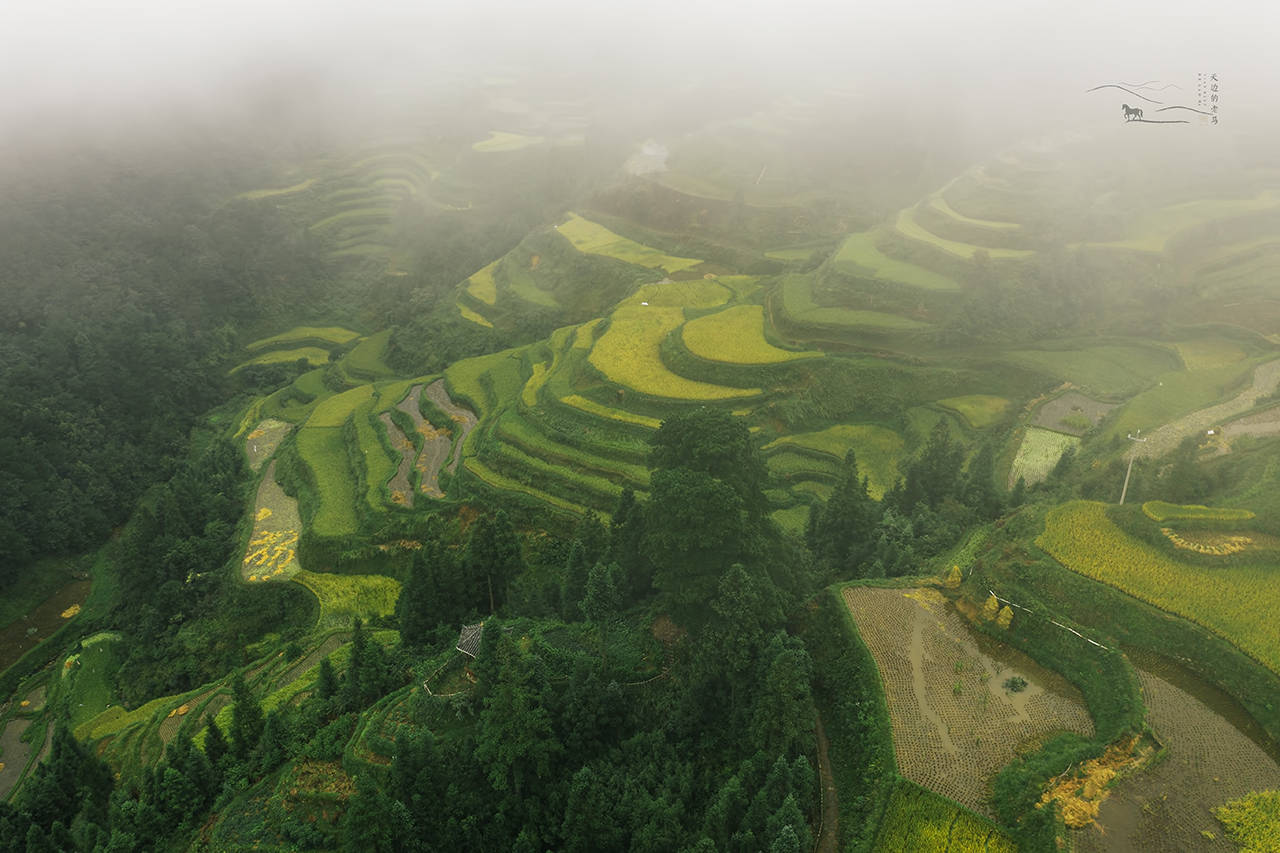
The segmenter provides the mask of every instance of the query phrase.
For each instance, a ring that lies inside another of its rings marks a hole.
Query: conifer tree
[[[232,683],[233,702],[230,735],[231,754],[237,761],[244,762],[250,755],[260,739],[263,727],[263,719],[260,706],[247,687],[242,672],[237,672]]]

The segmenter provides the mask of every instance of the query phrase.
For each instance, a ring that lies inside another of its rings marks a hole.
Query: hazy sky
[[[639,75],[650,69],[666,77],[709,70],[745,77],[788,73],[859,90],[897,93],[917,110],[934,99],[962,98],[966,109],[1017,110],[1031,103],[1056,109],[1088,109],[1090,101],[1077,98],[1088,85],[1110,81],[1192,80],[1199,71],[1216,71],[1222,76],[1224,108],[1258,111],[1280,81],[1280,15],[1274,2],[1011,2],[923,2],[659,0],[652,2],[456,2],[364,0],[4,0],[0,5],[0,122],[20,122],[36,107],[45,119],[144,110],[175,102],[197,109],[226,102],[256,87],[283,86],[282,97],[313,97],[316,88],[394,92],[440,79],[440,69],[471,76],[510,62],[590,75],[618,69]]]

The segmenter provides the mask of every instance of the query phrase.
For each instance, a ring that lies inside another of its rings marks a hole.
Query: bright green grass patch
[[[120,634],[103,632],[82,642],[80,651],[73,656],[74,662],[70,668],[64,667],[62,679],[67,689],[66,704],[70,717],[69,725],[74,729],[94,718],[109,707],[114,693],[113,680],[120,663],[118,651],[122,638]]]
[[[1009,482],[1012,487],[1021,477],[1028,486],[1044,480],[1067,450],[1080,444],[1080,438],[1038,427],[1028,427],[1020,445],[1012,465]]]
[[[1193,371],[1185,371],[1161,375],[1157,386],[1138,394],[1122,408],[1106,433],[1107,437],[1122,436],[1140,429],[1148,431],[1175,420],[1180,416],[1211,405],[1226,396],[1243,381],[1253,366],[1249,361],[1223,367]]]
[[[464,461],[464,467],[482,481],[496,489],[521,493],[562,510],[578,515],[585,515],[589,510],[585,507],[519,482],[490,469],[476,458],[470,457]]]
[[[494,261],[471,276],[468,280],[466,288],[468,293],[479,301],[491,306],[495,304],[497,299],[496,286],[493,275],[493,271],[498,262]]]
[[[1137,218],[1125,239],[1116,241],[1091,243],[1085,245],[1113,248],[1124,248],[1150,252],[1160,252],[1164,250],[1169,239],[1177,233],[1190,227],[1214,220],[1251,212],[1273,208],[1280,204],[1280,200],[1274,191],[1267,190],[1252,198],[1218,199],[1205,199],[1167,206],[1147,212]]]
[[[1276,673],[1280,673],[1280,634],[1275,631],[1275,614],[1280,612],[1280,585],[1276,584],[1274,566],[1223,566],[1207,571],[1202,567],[1179,563],[1121,531],[1107,516],[1105,504],[1088,501],[1074,501],[1055,508],[1047,514],[1045,531],[1036,539],[1036,544],[1072,571],[1109,584],[1159,608],[1184,617],[1221,636]]]
[[[669,273],[687,269],[703,262],[699,259],[674,257],[621,236],[594,222],[585,219],[571,212],[567,221],[557,227],[557,231],[574,245],[580,252],[603,255],[646,267],[663,269]]]
[[[237,198],[253,200],[270,197],[289,195],[301,192],[309,188],[316,182],[317,178],[312,177],[291,186],[277,189],[261,189],[240,193]]]
[[[696,307],[718,304],[727,299],[727,291],[712,282],[698,281],[646,286],[621,304],[613,313],[609,329],[590,351],[589,362],[613,381],[650,396],[692,400],[716,400],[758,395],[760,388],[735,388],[687,379],[670,371],[661,360],[660,349],[664,337],[684,323],[684,311],[680,304]],[[689,285],[705,285],[698,290]]]
[[[692,354],[708,360],[740,364],[770,364],[805,358],[822,357],[822,352],[798,352],[781,349],[772,345],[765,339],[763,306],[758,305],[737,305],[712,314],[702,316],[685,324],[682,331],[683,342]]]
[[[855,453],[860,475],[868,478],[868,489],[873,498],[880,499],[886,490],[893,487],[899,477],[898,466],[905,442],[897,432],[875,425],[855,425],[841,424],[816,432],[794,434],[777,439],[764,447],[765,451],[780,447],[797,446],[826,453],[836,460],[842,460],[850,449]],[[770,469],[781,473],[779,465],[786,467],[790,462],[782,460],[775,464],[770,456]],[[782,457],[795,454],[777,454]],[[806,470],[801,466],[794,470]]]
[[[307,428],[341,427],[348,416],[358,408],[372,399],[375,390],[373,384],[366,384],[323,400],[315,409],[306,424]]]
[[[389,328],[361,340],[342,360],[342,367],[351,375],[367,379],[375,379],[395,374],[384,362],[383,358],[392,330]]]
[[[1132,345],[1106,345],[1079,349],[1010,351],[1005,358],[1018,365],[1032,368],[1092,390],[1102,395],[1122,395],[1132,393],[1147,385],[1157,375],[1178,369],[1179,365],[1173,354],[1161,348]]]
[[[931,207],[949,217],[966,224],[984,228],[1003,230],[1016,230],[1023,227],[1017,223],[973,218],[965,215],[952,208],[941,194],[932,197],[929,202]]]
[[[937,401],[939,405],[957,412],[974,428],[983,428],[998,422],[1007,411],[1011,401],[1001,397],[988,395],[968,395],[959,397],[948,398]]]
[[[954,291],[960,288],[959,283],[950,278],[915,264],[895,259],[883,254],[875,245],[875,231],[851,234],[841,246],[834,257],[833,262],[837,269],[854,274],[868,269],[874,278],[896,282],[923,289],[939,291]]]
[[[1212,508],[1201,505],[1181,505],[1156,500],[1145,502],[1142,507],[1144,514],[1156,522],[1205,520],[1231,522],[1248,520],[1254,518],[1254,513],[1248,509],[1238,508]]]
[[[327,350],[316,347],[304,347],[294,349],[276,350],[264,353],[238,365],[229,372],[234,373],[250,365],[263,364],[286,363],[295,362],[299,359],[305,359],[309,367],[316,367],[326,364],[330,358]]]
[[[1280,791],[1271,790],[1260,792],[1255,792],[1214,809],[1215,815],[1227,829],[1228,836],[1242,848],[1241,853],[1272,853],[1280,849]]]
[[[371,510],[377,512],[384,509],[384,488],[386,484],[396,472],[400,459],[398,455],[394,457],[389,456],[371,420],[373,406],[369,405],[356,411],[353,419],[363,460],[366,482],[366,501]]]
[[[355,493],[355,479],[350,469],[341,427],[320,428],[308,426],[300,430],[296,439],[298,452],[313,474],[321,503],[312,520],[312,526],[317,535],[340,536],[356,532],[359,524],[355,509],[357,497]]]
[[[795,321],[817,325],[844,327],[867,327],[875,329],[911,330],[928,328],[928,324],[895,314],[873,311],[821,306],[814,302],[812,298],[810,278],[800,275],[792,275],[784,279],[782,285],[782,307],[784,312]]]
[[[561,403],[595,416],[624,423],[633,424],[653,429],[658,429],[662,423],[659,419],[605,406],[594,401],[577,395],[570,395],[560,399]]]
[[[487,139],[473,143],[472,150],[485,153],[514,151],[540,144],[545,140],[543,136],[531,136],[515,133],[493,130]]]
[[[314,593],[320,604],[320,614],[317,628],[349,628],[354,618],[358,617],[367,622],[375,618],[389,616],[394,613],[401,586],[395,579],[380,575],[341,575],[300,570],[292,579]]]
[[[357,332],[337,326],[324,327],[299,326],[285,332],[249,343],[245,348],[250,351],[287,345],[303,341],[317,340],[330,342],[336,345],[342,345],[360,336]]]
[[[970,260],[977,251],[985,251],[989,257],[995,259],[1024,257],[1033,253],[1029,250],[1025,250],[980,246],[944,239],[926,230],[915,220],[913,207],[900,211],[895,224],[897,231],[907,237],[932,245],[949,254]]]
[[[1174,344],[1187,369],[1193,371],[1229,366],[1245,359],[1248,355],[1234,342],[1221,338],[1202,338]]]
[[[795,535],[802,535],[808,523],[809,507],[803,504],[799,504],[794,506],[773,511],[770,516],[782,529]]]
[[[911,850],[925,853],[1016,853],[1017,846],[991,822],[918,785],[902,780],[893,791],[876,837],[874,853],[906,853]]]
[[[488,328],[493,328],[493,323],[464,304],[459,301],[456,305],[462,317],[469,321]]]

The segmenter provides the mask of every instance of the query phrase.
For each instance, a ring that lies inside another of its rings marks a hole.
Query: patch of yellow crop
[[[786,350],[773,346],[764,337],[764,318],[762,305],[737,305],[719,312],[701,317],[686,323],[682,332],[684,344],[692,354],[705,359],[722,362],[753,365],[778,363],[803,358],[820,357],[822,353],[813,351],[801,352]]]
[[[487,328],[493,328],[493,324],[488,320],[473,310],[459,302],[457,306],[462,317],[467,320]]]
[[[657,429],[661,424],[660,419],[637,414],[623,410],[610,408],[578,395],[570,395],[560,399],[561,403],[597,416],[625,423],[635,424],[653,429]]]
[[[567,221],[557,227],[557,231],[574,245],[580,252],[604,255],[642,266],[662,269],[670,273],[690,268],[703,262],[699,259],[669,256],[658,250],[623,237],[594,222],[585,219],[571,212]]]
[[[497,260],[478,271],[468,279],[467,292],[478,300],[489,305],[495,305],[497,296],[493,273]]]
[[[712,281],[694,281],[647,286],[621,304],[613,313],[609,329],[594,346],[589,357],[591,363],[611,380],[650,396],[692,400],[715,400],[759,395],[762,389],[728,387],[688,379],[671,372],[662,361],[660,351],[661,341],[684,322],[683,304],[692,307],[709,307],[727,300],[727,291]]]

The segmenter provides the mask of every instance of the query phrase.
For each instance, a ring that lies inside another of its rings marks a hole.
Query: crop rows
[[[1107,518],[1104,504],[1077,500],[1057,507],[1047,514],[1045,532],[1036,540],[1038,545],[1070,570],[1109,584],[1159,608],[1188,619],[1223,637],[1272,671],[1280,673],[1280,637],[1274,629],[1274,614],[1280,611],[1280,592],[1270,567],[1225,566],[1208,573],[1201,568],[1173,561],[1146,544],[1127,536]]]
[[[1212,508],[1201,505],[1179,505],[1157,500],[1144,502],[1142,509],[1147,517],[1159,523],[1174,521],[1199,521],[1242,522],[1254,518],[1254,512],[1240,508]]]
[[[894,790],[879,829],[874,850],[878,853],[906,853],[910,851],[929,851],[933,853],[1016,853],[1016,845],[993,824],[939,796],[908,782],[900,782]]]

